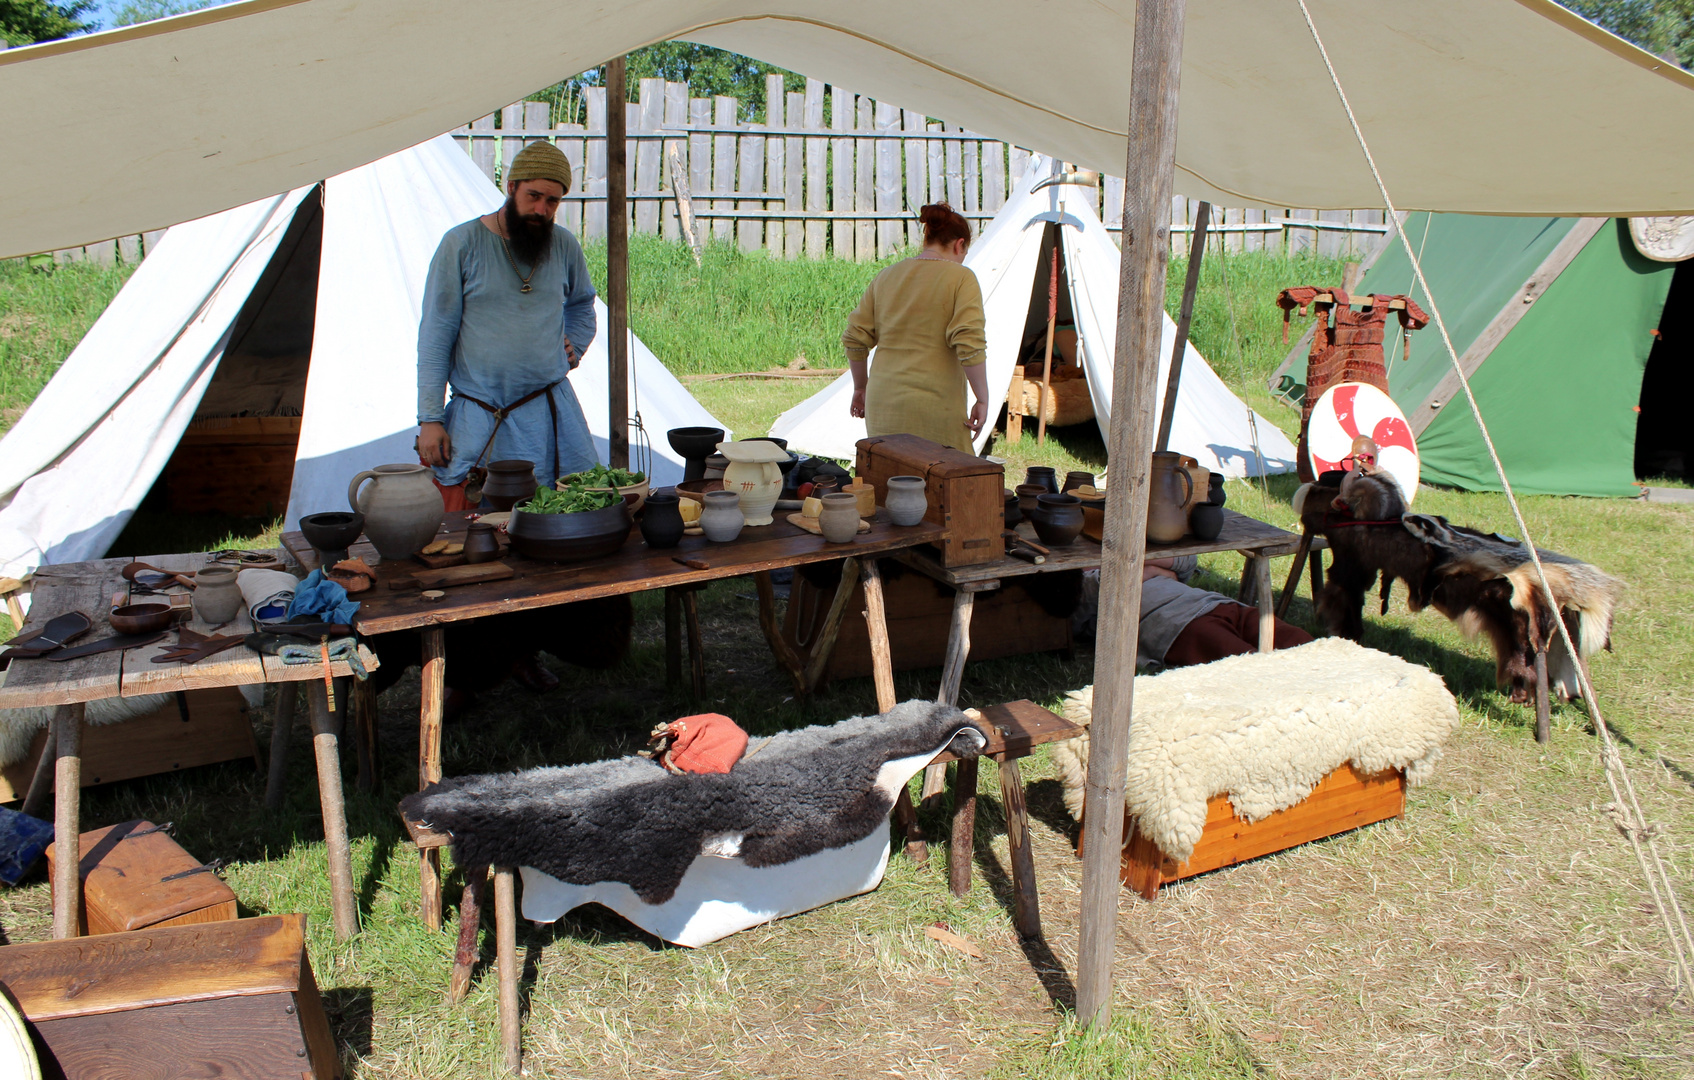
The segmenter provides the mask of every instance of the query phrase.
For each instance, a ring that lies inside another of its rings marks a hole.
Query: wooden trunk
[[[147,715],[113,724],[83,726],[81,784],[82,788],[203,765],[246,758],[258,764],[258,753],[245,700],[237,687],[185,691],[188,720],[174,701]],[[48,729],[43,728],[33,740],[29,754],[22,760],[0,770],[0,803],[22,799],[27,792],[38,758],[48,744]]]
[[[1405,799],[1405,774],[1397,770],[1369,776],[1358,773],[1349,762],[1325,777],[1302,802],[1249,825],[1237,818],[1226,795],[1211,797],[1204,831],[1188,860],[1178,864],[1138,830],[1135,818],[1126,814],[1120,877],[1124,885],[1149,900],[1155,899],[1159,886],[1402,815]]]
[[[233,417],[199,419],[190,424],[162,473],[169,509],[185,513],[220,513],[238,516],[281,516],[287,507],[301,425],[301,417]]]
[[[971,623],[971,662],[1072,648],[1070,619],[1048,614],[1024,588],[1009,584],[1004,589],[976,594]],[[893,667],[898,671],[940,666],[945,658],[953,614],[953,592],[918,574],[908,573],[884,579],[884,595]],[[783,627],[783,637],[807,662],[833,597],[833,590],[814,586],[803,574],[795,573]],[[830,679],[872,675],[869,633],[864,620],[857,615],[864,607],[862,585],[855,585],[826,671]]]
[[[154,831],[151,821],[132,821],[81,834],[79,874],[82,883],[78,930],[84,935],[99,935],[144,929],[148,927],[216,922],[237,919],[236,897],[230,888],[211,871],[167,879],[200,866],[202,861],[192,856],[163,831]],[[55,847],[46,849],[49,881],[54,880]]]
[[[293,914],[191,926],[160,927],[108,936],[0,947],[0,979],[22,1010],[42,1060],[43,1076],[76,1080],[172,1080],[183,1077],[275,1078],[329,1080],[342,1074],[304,944],[305,915]]]
[[[950,567],[996,561],[1005,554],[1001,536],[1004,526],[1004,466],[910,435],[892,435],[868,438],[857,443],[857,477],[875,487],[879,506],[886,503],[887,481],[890,476],[912,475],[926,477],[927,519],[950,530],[939,546],[942,565]]]

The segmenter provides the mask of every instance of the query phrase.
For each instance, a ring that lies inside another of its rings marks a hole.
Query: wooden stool
[[[514,1074],[520,1073],[521,1049],[518,992],[519,967],[516,954],[516,935],[515,868],[496,866],[493,870],[495,901],[496,958],[498,985],[498,1004],[505,1069]],[[460,921],[448,993],[448,1003],[456,1003],[464,998],[470,986],[472,970],[478,955],[477,940],[480,927],[484,883],[489,875],[490,867],[466,867],[460,911]],[[402,814],[403,822],[420,853],[437,851],[451,842],[450,834],[439,832]]]
[[[990,740],[982,755],[999,763],[1002,798],[1005,809],[1014,893],[1014,924],[1021,937],[1035,937],[1041,934],[1039,906],[1024,790],[1018,759],[1029,756],[1037,745],[1078,737],[1084,729],[1025,699],[981,710],[979,725]],[[949,884],[955,895],[962,896],[969,891],[973,858],[978,758],[959,759],[946,752],[934,760],[936,764],[958,761],[953,783],[954,807],[949,862]]]

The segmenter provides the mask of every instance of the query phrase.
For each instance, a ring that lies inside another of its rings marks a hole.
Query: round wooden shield
[[[1661,262],[1679,262],[1694,258],[1694,215],[1679,216],[1639,217],[1629,219],[1630,234],[1639,253],[1650,259]]]
[[[1400,409],[1388,395],[1370,385],[1357,383],[1340,383],[1328,389],[1313,407],[1307,429],[1308,452],[1315,475],[1336,469],[1349,470],[1353,464],[1342,460],[1351,456],[1353,439],[1362,434],[1371,437],[1379,447],[1378,465],[1394,477],[1408,506],[1415,500],[1420,474],[1420,465],[1414,438]]]
[[[41,1080],[41,1073],[33,1045],[24,1020],[12,1002],[9,994],[0,991],[0,1076],[13,1077],[23,1080]]]

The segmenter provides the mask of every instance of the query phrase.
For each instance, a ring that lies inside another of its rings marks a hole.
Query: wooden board
[[[1085,729],[1026,699],[1021,699],[981,710],[977,724],[988,736],[988,744],[981,755],[999,760],[1013,760],[1027,756],[1039,745],[1070,739],[1082,734]],[[943,752],[933,762],[941,765],[958,759],[951,752]]]
[[[442,569],[417,571],[408,577],[391,577],[387,583],[389,589],[394,590],[411,588],[424,589],[441,589],[459,586],[506,580],[514,576],[514,570],[503,561],[495,560],[490,562],[447,567]]]
[[[101,935],[167,925],[183,925],[236,919],[236,897],[232,890],[212,872],[174,876],[201,866],[201,860],[190,854],[164,831],[153,831],[154,823],[141,819],[80,834],[79,875],[82,885],[79,919],[83,934]],[[57,846],[51,844],[46,851],[49,881],[53,880]]]
[[[197,420],[187,428],[162,473],[169,508],[184,513],[214,512],[250,516],[280,515],[286,508],[291,489],[297,446],[302,422],[300,417],[234,417]]]
[[[784,521],[745,529],[734,543],[713,544],[700,537],[684,537],[675,549],[650,550],[635,529],[620,552],[580,563],[554,564],[512,555],[505,560],[515,573],[512,579],[457,587],[436,603],[425,602],[417,593],[387,589],[386,583],[402,575],[411,577],[415,563],[377,564],[378,587],[360,595],[362,606],[354,628],[363,635],[445,624],[500,613],[546,607],[588,599],[712,581],[805,564],[881,554],[935,541],[944,530],[927,522],[908,527],[893,526],[881,510],[869,531],[850,545],[831,545]],[[300,533],[284,534],[284,545],[301,564],[314,557]],[[678,564],[673,557],[706,560],[709,568],[702,570]]]
[[[258,752],[244,699],[238,689],[229,687],[188,691],[189,720],[185,723],[174,700],[150,714],[115,724],[83,725],[81,748],[81,787],[88,787],[225,761],[250,759],[258,766]],[[0,770],[0,803],[23,799],[40,755],[47,745],[50,730],[44,727],[36,736],[26,758]]]
[[[40,660],[16,660],[7,669],[5,686],[0,687],[0,708],[69,704],[119,696],[123,653],[110,652],[59,662]],[[120,568],[132,560],[119,558],[43,567],[33,576],[30,613],[19,635],[37,632],[57,615],[80,610],[92,620],[92,629],[75,643],[79,645],[107,638],[114,633],[107,619],[107,604]]]
[[[1210,798],[1204,833],[1187,861],[1177,864],[1136,828],[1135,819],[1126,815],[1120,877],[1125,886],[1151,900],[1155,898],[1160,885],[1235,864],[1404,814],[1405,780],[1398,770],[1365,777],[1348,764],[1327,775],[1304,801],[1249,825],[1236,817],[1226,795]]]

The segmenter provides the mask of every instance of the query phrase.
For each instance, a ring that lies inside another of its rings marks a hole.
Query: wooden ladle
[[[185,571],[181,572],[164,570],[139,561],[128,564],[121,569],[120,574],[125,581],[135,582],[139,574],[147,572],[159,574],[191,589],[195,588],[194,571]]]

